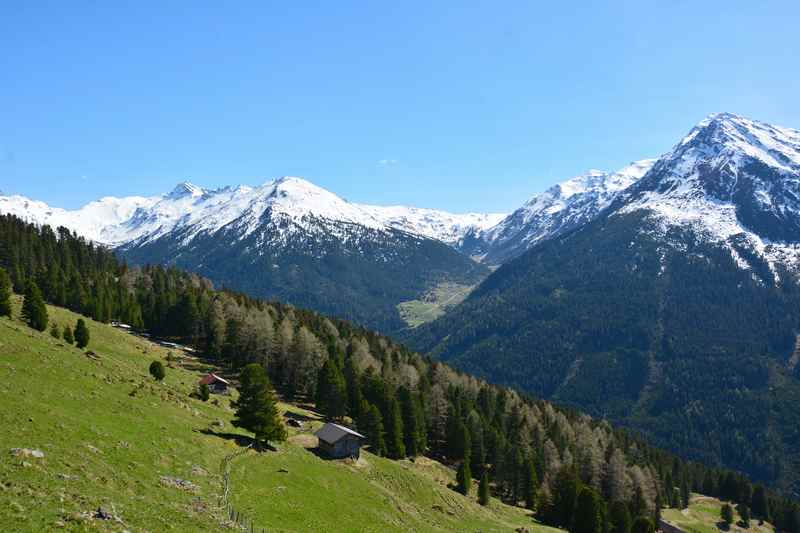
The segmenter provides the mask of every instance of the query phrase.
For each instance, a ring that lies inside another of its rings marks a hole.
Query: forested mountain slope
[[[179,270],[156,267],[130,269],[111,254],[63,231],[57,237],[48,228],[40,229],[12,217],[0,217],[0,266],[10,272],[15,287],[33,294],[33,285],[41,286],[44,297],[105,322],[116,317],[155,334],[192,344],[234,375],[243,365],[255,363],[264,367],[284,398],[312,401],[325,416],[352,423],[367,436],[370,451],[394,460],[425,455],[461,471],[465,479],[487,477],[492,495],[508,504],[529,507],[547,524],[571,527],[578,495],[586,493],[591,505],[622,507],[633,516],[655,517],[663,504],[678,505],[694,489],[741,502],[754,490],[745,476],[682,461],[603,421],[498,387],[424,358],[384,336],[349,323],[274,302],[266,302],[235,293],[215,291],[207,280]],[[795,504],[771,494],[769,502],[792,533],[799,532],[791,523]],[[46,334],[30,333],[30,338],[47,338]]]
[[[628,189],[596,220],[562,236],[542,243],[492,274],[465,302],[437,321],[412,332],[412,345],[463,370],[607,417],[642,432],[654,441],[687,457],[739,469],[792,493],[800,491],[800,411],[800,373],[789,363],[800,328],[800,293],[797,280],[800,230],[800,132],[721,113],[701,123],[639,181]]]

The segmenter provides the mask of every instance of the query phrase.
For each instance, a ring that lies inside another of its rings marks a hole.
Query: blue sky
[[[381,204],[401,203],[454,210],[510,211],[535,192],[589,168],[616,169],[630,161],[663,153],[708,113],[722,110],[800,129],[800,41],[797,37],[800,2],[697,2],[688,0],[611,2],[424,2],[46,2],[5,0],[0,7],[0,190],[41,199],[56,206],[75,207],[98,196],[161,193],[183,179],[205,186],[241,183],[256,184],[279,175],[300,175],[351,200]]]

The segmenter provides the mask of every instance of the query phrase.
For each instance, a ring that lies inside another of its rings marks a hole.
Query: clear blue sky
[[[590,168],[615,169],[632,160],[659,155],[708,113],[722,110],[800,129],[800,2],[704,2],[684,0],[613,2],[350,2],[342,1],[218,2],[48,2],[4,0],[0,5],[0,191],[27,195],[58,206],[73,207],[103,195],[153,194],[167,191],[184,178],[204,186],[260,182],[279,175],[301,175],[353,201],[410,204],[456,210],[510,210],[549,185]]]

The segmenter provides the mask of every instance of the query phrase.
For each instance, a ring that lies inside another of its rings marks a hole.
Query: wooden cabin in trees
[[[346,427],[333,423],[327,423],[315,433],[319,440],[319,448],[322,453],[332,458],[358,458],[360,454],[360,447],[364,436]]]

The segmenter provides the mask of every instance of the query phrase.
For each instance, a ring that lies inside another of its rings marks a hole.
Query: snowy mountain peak
[[[166,195],[167,198],[174,199],[178,199],[188,197],[201,197],[206,191],[202,188],[187,181],[183,181],[175,186],[171,192]]]
[[[379,230],[397,230],[454,244],[467,232],[473,229],[486,229],[505,215],[455,214],[435,210],[396,206],[388,207],[353,204],[331,192],[300,177],[284,176],[255,187],[242,185],[207,190],[189,182],[180,182],[169,193],[154,197],[104,198],[72,211],[53,208],[42,202],[35,202],[23,197],[0,197],[0,213],[11,213],[39,224],[63,225],[94,241],[113,246],[134,242],[141,243],[154,240],[178,230],[184,243],[201,233],[213,233],[227,227],[234,229],[244,238],[269,222],[281,225],[283,232],[317,230],[321,224],[332,227],[341,222]]]
[[[689,228],[703,240],[718,243],[729,249],[736,262],[743,268],[750,268],[754,257],[760,257],[769,265],[776,282],[779,278],[774,266],[779,263],[797,268],[800,257],[800,131],[768,124],[729,113],[718,113],[709,116],[692,129],[675,147],[656,162],[651,172],[626,192],[618,213],[623,214],[644,210],[654,223],[649,232],[663,236],[668,234],[671,227]]]
[[[772,125],[730,113],[717,113],[708,116],[691,130],[666,157],[672,160],[683,158],[688,165],[699,159],[717,166],[728,164],[738,166],[746,158],[754,159],[786,172],[796,172],[800,166],[800,131]]]
[[[590,170],[585,173],[558,184],[535,196],[492,228],[474,235],[467,252],[473,255],[481,256],[490,263],[501,263],[522,253],[539,242],[572,229],[594,218],[612,202],[619,194],[646,174],[654,164],[654,158],[634,162],[615,172],[610,173],[599,170]]]

